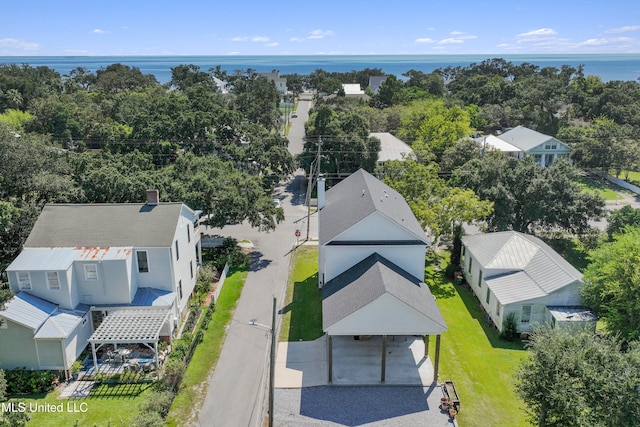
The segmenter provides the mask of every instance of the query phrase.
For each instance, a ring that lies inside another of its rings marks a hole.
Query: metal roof
[[[50,204],[45,206],[35,224],[23,247],[29,248],[70,247],[170,247],[181,214],[184,209],[195,218],[193,211],[181,203],[161,203],[157,205],[139,204]]]
[[[561,144],[567,145],[553,137],[522,126],[518,126],[502,134],[497,136],[501,140],[513,145],[526,152],[541,145],[548,141],[554,141]]]
[[[486,275],[484,280],[497,296],[501,303],[506,304],[510,302],[526,300],[546,295],[572,283],[582,280],[582,274],[545,243],[537,237],[513,231],[498,232],[465,236],[461,239],[467,251],[478,261]],[[491,277],[490,270],[502,270],[496,275]]]
[[[475,141],[482,144],[483,148],[490,147],[497,150],[504,152],[522,152],[522,150],[514,145],[497,137],[493,135],[488,135],[477,138],[474,138]]]
[[[425,244],[429,244],[429,240],[402,195],[361,168],[327,191],[325,205],[319,213],[319,243],[323,245],[328,243],[342,233],[373,213],[378,212],[407,231]],[[371,238],[375,239],[375,230],[371,230]]]
[[[132,252],[132,247],[122,248],[115,247],[107,248],[88,248],[84,247],[68,248],[51,247],[49,248],[25,248],[8,267],[6,271],[43,271],[68,270],[74,261],[101,261],[125,259],[129,257]]]
[[[357,264],[339,275],[325,284],[322,289],[323,331],[387,293],[393,296],[443,328],[439,331],[430,331],[435,334],[447,330],[446,324],[427,285],[377,253],[374,253]]]
[[[88,341],[95,344],[112,343],[142,343],[157,342],[163,326],[167,320],[170,313],[169,309],[149,308],[125,308],[109,312],[100,325],[94,332]]]
[[[71,335],[86,314],[89,310],[89,306],[83,305],[73,310],[65,310],[58,308],[47,320],[37,332],[34,337],[37,339],[49,339],[54,338],[59,339],[66,338]]]
[[[20,292],[5,304],[5,310],[0,311],[0,316],[34,330],[35,331],[42,326],[53,312],[57,309],[57,305],[37,297],[26,292]]]
[[[374,133],[370,133],[369,137],[374,137],[380,140],[380,150],[378,156],[378,162],[384,162],[394,160],[402,160],[413,153],[413,151],[410,146],[390,133],[386,132],[378,132]]]
[[[563,306],[548,306],[547,308],[551,314],[557,321],[568,322],[596,322],[597,318],[594,313],[587,308],[583,307]]]
[[[145,287],[146,288],[139,288],[131,304],[133,306],[145,306],[166,307],[170,307],[176,299],[176,293],[168,291]]]

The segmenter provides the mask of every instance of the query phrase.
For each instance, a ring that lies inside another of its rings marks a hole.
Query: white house
[[[462,240],[461,266],[465,279],[477,297],[485,311],[497,328],[502,331],[504,319],[511,313],[515,313],[519,331],[524,332],[530,331],[534,325],[551,324],[555,326],[580,325],[587,324],[595,328],[595,317],[586,309],[580,305],[580,290],[583,285],[582,274],[545,243],[537,237],[513,231],[498,232],[464,236]]]
[[[318,180],[319,236],[319,284],[322,288],[323,329],[328,336],[329,348],[333,336],[382,336],[384,347],[387,335],[436,335],[437,355],[440,347],[440,334],[448,329],[430,291],[424,281],[425,251],[430,242],[404,199],[400,194],[365,171],[360,169],[325,193],[323,179]],[[436,359],[435,374],[437,379],[438,360]]]
[[[67,370],[89,342],[95,349],[105,344],[140,343],[156,349],[159,339],[170,340],[175,329],[188,310],[190,296],[195,286],[198,267],[201,261],[200,234],[196,225],[199,214],[182,203],[160,203],[157,190],[150,190],[146,204],[51,204],[44,207],[19,255],[6,270],[11,290],[17,295],[0,312],[0,367],[5,368],[52,369]]]
[[[549,166],[558,159],[563,158],[568,159],[571,149],[568,145],[555,138],[522,126],[518,126],[500,135],[492,136],[494,135],[485,136],[474,139],[483,145],[483,148],[492,148],[503,152],[519,159],[531,156],[536,163],[544,167]]]
[[[287,94],[287,79],[280,77],[279,72],[275,70],[269,73],[260,73],[259,75],[266,78],[274,83],[279,93],[283,95]]]

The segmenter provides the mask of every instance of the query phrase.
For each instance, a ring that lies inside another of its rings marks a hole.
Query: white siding
[[[426,246],[404,246],[382,245],[369,246],[367,245],[361,245],[357,246],[326,246],[324,249],[324,257],[325,271],[324,284],[356,264],[374,253],[377,253],[390,261],[422,281],[424,278],[424,263]]]

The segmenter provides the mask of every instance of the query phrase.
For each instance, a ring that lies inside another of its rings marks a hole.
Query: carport
[[[429,335],[436,335],[436,346],[434,366],[434,382],[437,382],[440,352],[440,335],[447,330],[446,324],[427,285],[388,260],[376,253],[365,259],[325,284],[322,289],[323,329],[327,335],[328,382],[332,383],[333,369],[333,336],[349,336],[358,337],[381,336],[380,361],[380,382],[385,383],[387,363],[387,336],[422,336],[425,340],[425,358],[428,354]]]
[[[108,313],[100,325],[88,340],[91,344],[94,367],[97,372],[98,368],[96,351],[106,344],[113,344],[116,349],[119,344],[140,344],[144,345],[153,351],[156,372],[159,372],[158,345],[162,328],[168,320],[170,309],[148,308],[142,308],[138,307],[134,309],[122,308]]]

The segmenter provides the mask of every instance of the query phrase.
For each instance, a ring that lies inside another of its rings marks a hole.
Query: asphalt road
[[[232,320],[228,328],[226,339],[216,368],[208,379],[206,397],[193,426],[207,426],[242,427],[262,425],[266,412],[268,373],[273,296],[277,298],[277,310],[282,309],[286,288],[291,254],[297,243],[295,230],[301,230],[302,237],[306,236],[306,209],[303,204],[305,193],[302,173],[298,172],[291,181],[276,189],[273,197],[280,199],[285,213],[285,221],[277,225],[276,230],[268,233],[257,231],[245,223],[226,227],[220,230],[204,230],[209,233],[250,240],[254,243],[253,262]],[[293,119],[289,136],[291,153],[296,154],[302,151],[304,132],[304,124],[308,116],[311,101],[300,101],[298,107],[298,117]],[[276,330],[279,330],[280,316],[277,316]],[[251,326],[249,321],[254,321],[261,326]],[[318,233],[313,225],[311,233]]]

